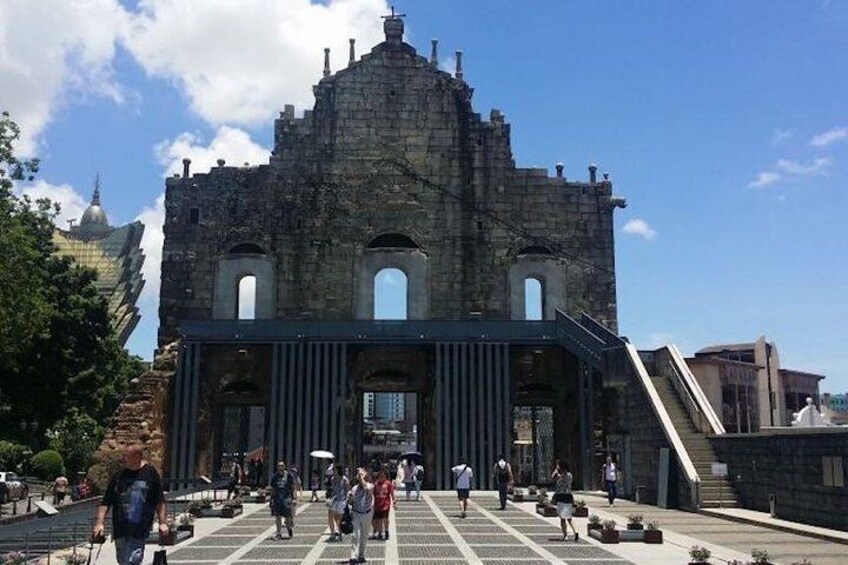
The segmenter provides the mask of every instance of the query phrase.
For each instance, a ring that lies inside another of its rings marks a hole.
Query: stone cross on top
[[[381,16],[384,20],[384,32],[386,36],[386,42],[391,45],[400,45],[402,42],[402,38],[404,30],[404,24],[402,19],[406,14],[396,14],[393,6],[392,6],[390,15],[385,16]]]

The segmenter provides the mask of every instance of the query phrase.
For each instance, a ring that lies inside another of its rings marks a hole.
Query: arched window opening
[[[406,274],[402,270],[395,268],[386,268],[379,271],[374,278],[374,320],[406,320],[408,316],[407,301],[407,290],[408,282]]]
[[[257,283],[256,276],[250,275],[246,275],[239,280],[238,289],[238,293],[237,312],[239,320],[251,320],[255,319],[256,313],[256,291]]]
[[[243,243],[232,247],[229,251],[230,254],[265,254],[265,252],[262,248],[255,244],[249,243]]]
[[[530,277],[524,280],[525,300],[525,320],[543,320],[543,304],[542,283],[539,279]]]
[[[387,248],[418,249],[419,246],[409,237],[401,234],[392,233],[381,235],[373,239],[368,245],[368,249]]]

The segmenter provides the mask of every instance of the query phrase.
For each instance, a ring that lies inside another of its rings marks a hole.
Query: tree
[[[31,180],[37,171],[38,160],[19,160],[14,153],[14,145],[19,136],[18,127],[5,112],[0,117],[0,434],[23,442],[37,449],[45,446],[47,429],[56,428],[56,422],[86,414],[100,427],[106,423],[126,390],[128,382],[143,371],[142,363],[125,352],[115,340],[105,299],[98,294],[95,286],[96,272],[76,265],[71,259],[56,256],[52,238],[58,206],[45,199],[34,202],[25,197],[16,196],[13,190],[15,181]]]

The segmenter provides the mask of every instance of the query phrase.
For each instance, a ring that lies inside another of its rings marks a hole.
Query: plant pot
[[[594,529],[589,532],[589,536],[599,540],[601,543],[610,544],[616,544],[620,542],[620,539],[618,530],[598,529]]]
[[[630,530],[642,530],[644,529],[644,525],[642,524],[627,524],[627,529]]]
[[[643,542],[651,544],[659,544],[663,543],[663,535],[662,530],[644,530],[644,535]]]
[[[195,526],[192,524],[187,524],[185,525],[178,525],[177,530],[180,531],[184,531],[189,532],[192,537],[194,534],[194,530]]]
[[[221,508],[221,518],[233,518],[238,515],[242,514],[243,510],[241,506],[230,506]]]
[[[537,513],[545,517],[557,517],[557,510],[555,506],[551,505],[546,505],[544,506],[537,506]]]
[[[602,528],[601,524],[587,524],[587,535],[591,535],[592,530],[601,530]]]
[[[584,517],[582,518],[588,517],[589,513],[589,511],[588,507],[575,507],[573,511],[573,516],[576,517]]]

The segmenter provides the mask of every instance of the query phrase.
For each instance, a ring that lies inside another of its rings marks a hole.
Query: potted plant
[[[528,493],[531,497],[536,495],[538,491],[538,487],[535,485],[529,485],[527,491],[528,489]]]
[[[221,509],[221,517],[226,518],[233,518],[241,514],[243,510],[242,504],[238,499],[225,502]]]
[[[602,528],[598,537],[602,543],[619,543],[620,540],[619,533],[616,528],[616,522],[613,520],[604,520],[602,523]]]
[[[574,509],[573,513],[574,517],[588,517],[588,509],[586,501],[583,499],[577,499],[575,502]]]
[[[511,500],[514,502],[523,502],[524,500],[524,490],[521,488],[514,488],[511,496]]]
[[[177,521],[177,531],[186,531],[190,532],[190,536],[194,536],[194,524],[195,516],[188,512],[180,514]]]
[[[22,552],[17,552],[13,551],[0,555],[0,565],[26,565],[27,560],[26,555]]]
[[[204,501],[199,501],[195,500],[190,503],[187,508],[187,512],[194,517],[200,517],[203,515],[203,511],[211,507],[211,501],[208,507],[204,504]]]
[[[628,515],[627,530],[643,530],[644,528],[643,524],[644,516],[639,513],[632,513]]]
[[[77,553],[75,551],[62,557],[64,565],[86,565],[87,559],[81,553]]]
[[[754,548],[751,553],[753,560],[754,565],[771,565],[770,558],[768,551],[763,549],[758,549]]]
[[[695,545],[691,547],[689,551],[690,559],[690,565],[697,565],[707,563],[707,562],[711,556],[711,552],[707,548]]]
[[[659,523],[656,521],[649,521],[645,527],[643,541],[650,544],[659,544],[663,543],[663,535],[662,530],[659,529]]]
[[[542,488],[538,490],[537,496],[536,507],[542,507],[546,506],[549,502],[548,495],[545,489]]]
[[[602,528],[600,516],[593,514],[588,517],[587,530],[587,535],[591,535],[592,530],[598,530]]]

